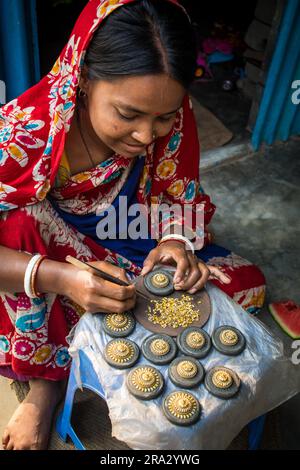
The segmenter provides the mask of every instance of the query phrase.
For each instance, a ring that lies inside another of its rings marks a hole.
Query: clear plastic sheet
[[[216,398],[207,391],[203,383],[199,386],[190,390],[199,400],[202,407],[201,420],[189,427],[176,426],[168,421],[162,412],[162,403],[166,394],[178,388],[169,381],[167,366],[157,366],[164,376],[166,384],[163,394],[155,400],[141,401],[131,395],[126,386],[126,380],[129,370],[118,370],[108,365],[103,358],[104,347],[111,338],[102,330],[100,315],[84,314],[70,338],[70,352],[74,359],[76,368],[78,385],[81,386],[80,379],[78,351],[82,349],[92,363],[101,384],[104,390],[112,424],[112,435],[134,449],[147,450],[184,450],[225,449],[242,429],[250,421],[276,407],[300,391],[300,378],[299,367],[292,364],[290,358],[284,356],[282,343],[258,319],[251,316],[219,289],[208,282],[207,288],[212,304],[212,313],[204,328],[211,336],[214,329],[225,324],[235,326],[244,334],[247,342],[246,348],[239,356],[233,357],[223,355],[212,348],[208,356],[200,361],[206,370],[214,366],[222,365],[232,369],[241,377],[242,385],[237,397],[227,400]],[[151,333],[138,324],[135,330],[129,337],[140,346],[145,338]],[[137,365],[149,363],[142,355]]]

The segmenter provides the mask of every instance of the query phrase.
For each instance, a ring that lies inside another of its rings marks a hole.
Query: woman
[[[108,210],[121,208],[121,197],[126,197],[130,206],[136,203],[142,204],[149,218],[151,205],[164,203],[191,206],[195,214],[200,203],[204,209],[205,227],[209,223],[215,209],[208,196],[201,193],[198,180],[199,162],[199,148],[196,126],[187,91],[194,77],[196,53],[191,25],[183,9],[174,0],[90,0],[78,20],[67,45],[50,73],[34,87],[1,109],[0,116],[0,292],[0,373],[6,377],[30,381],[30,391],[9,422],[3,436],[3,446],[7,449],[46,449],[53,410],[62,396],[64,382],[68,376],[70,361],[65,338],[71,326],[75,325],[83,312],[121,312],[131,309],[135,303],[135,290],[133,286],[121,287],[96,277],[92,271],[81,270],[65,262],[67,254],[92,263],[125,281],[128,275],[147,274],[156,263],[172,263],[177,266],[175,276],[176,288],[193,293],[202,288],[208,278],[252,312],[262,306],[264,295],[264,277],[257,267],[224,249],[208,243],[209,237],[205,229],[205,247],[193,254],[191,241],[177,234],[179,226],[185,223],[184,217],[175,220],[170,216],[157,240],[149,236],[136,240],[129,236],[122,238],[119,227],[115,237],[99,239],[99,226]],[[165,237],[166,230],[170,225],[173,236]],[[189,228],[190,232],[196,232],[194,221]]]

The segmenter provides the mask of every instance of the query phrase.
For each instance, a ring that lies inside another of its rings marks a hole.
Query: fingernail
[[[193,294],[197,292],[197,289],[192,289],[188,291],[188,293]]]

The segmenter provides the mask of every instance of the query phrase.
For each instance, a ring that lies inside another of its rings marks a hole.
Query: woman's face
[[[186,91],[179,83],[166,75],[149,75],[145,76],[121,78],[111,82],[101,80],[97,81],[81,80],[80,86],[87,95],[86,108],[88,112],[86,125],[90,127],[89,133],[95,140],[100,139],[101,143],[113,151],[126,157],[134,157],[144,152],[145,148],[157,138],[165,136],[169,133],[174,123],[177,110],[181,107]]]

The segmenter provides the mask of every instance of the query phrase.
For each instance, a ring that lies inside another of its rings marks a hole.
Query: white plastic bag
[[[143,401],[136,398],[129,393],[126,384],[126,378],[130,370],[118,370],[108,365],[103,358],[103,351],[110,338],[101,328],[101,315],[84,314],[77,326],[70,344],[70,352],[74,359],[76,366],[78,383],[80,387],[80,368],[78,351],[82,350],[87,355],[93,366],[104,390],[112,424],[112,435],[133,449],[148,450],[182,450],[225,449],[242,429],[250,421],[276,407],[300,391],[300,378],[299,367],[293,365],[290,359],[284,356],[282,343],[256,318],[250,315],[218,288],[208,282],[207,289],[212,303],[212,314],[204,328],[210,335],[220,325],[232,325],[239,329],[245,336],[247,343],[245,350],[238,356],[232,357],[221,354],[212,347],[208,356],[200,361],[206,370],[214,366],[221,365],[233,369],[239,376],[243,384],[237,396],[228,400],[216,398],[207,391],[203,383],[190,391],[199,399],[202,409],[201,420],[189,427],[176,426],[168,421],[162,412],[162,402],[167,393],[179,389],[168,380],[168,366],[156,366],[164,376],[166,383],[164,393],[155,400]],[[141,346],[144,339],[151,334],[138,323],[135,330],[129,338]],[[150,363],[141,355],[138,365]]]

